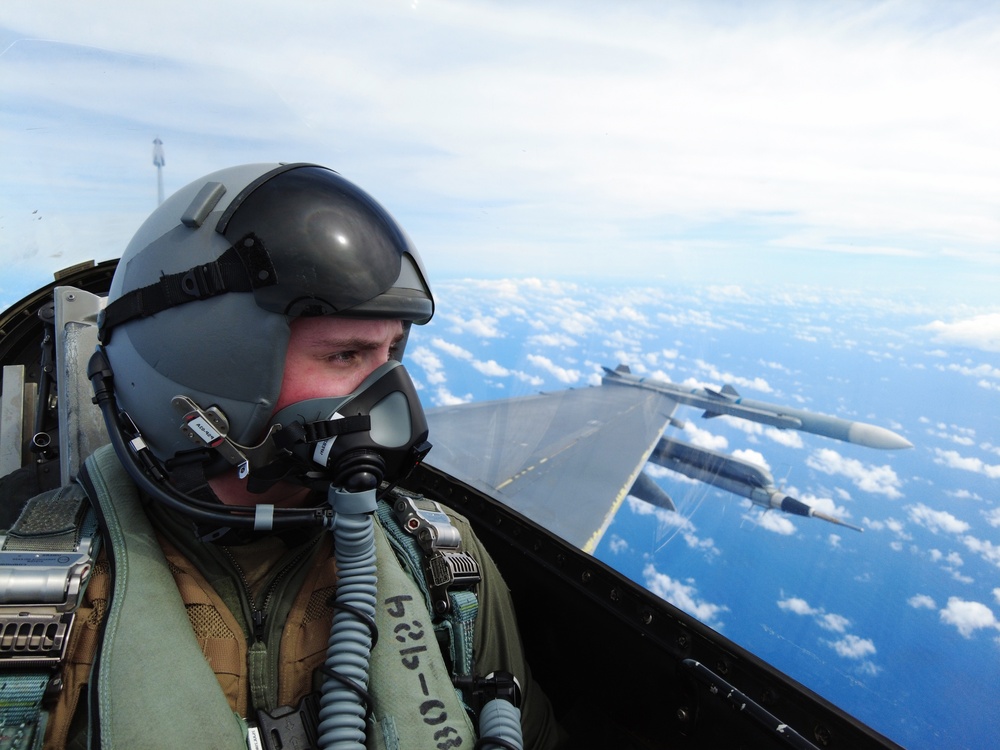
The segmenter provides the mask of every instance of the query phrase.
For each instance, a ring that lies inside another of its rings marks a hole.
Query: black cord
[[[338,602],[335,599],[327,603],[335,610],[342,610],[352,614],[360,620],[368,627],[371,641],[371,649],[374,649],[378,642],[379,634],[374,618],[358,608],[346,603]]]
[[[322,673],[332,678],[348,689],[355,693],[361,700],[365,707],[365,722],[369,721],[372,713],[373,699],[367,690],[359,684],[350,678],[324,665],[320,669]]]

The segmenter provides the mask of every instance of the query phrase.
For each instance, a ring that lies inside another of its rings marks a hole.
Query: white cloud
[[[528,345],[536,346],[559,347],[563,348],[576,346],[577,342],[575,339],[563,333],[550,333],[540,334],[529,337],[527,341]]]
[[[796,533],[797,529],[795,525],[789,517],[779,512],[759,510],[755,513],[745,513],[742,517],[747,520],[758,525],[765,530],[785,536],[790,536]]]
[[[926,528],[935,533],[941,532],[957,534],[963,533],[969,529],[970,525],[966,522],[962,521],[946,511],[938,511],[920,503],[913,506],[907,506],[908,515],[911,521]]]
[[[937,606],[934,600],[931,596],[923,594],[917,594],[907,600],[908,604],[915,609],[929,609],[933,610],[937,608]]]
[[[758,451],[750,449],[737,449],[732,452],[733,457],[743,460],[762,468],[769,472],[771,468],[763,455]]]
[[[446,381],[446,377],[443,364],[439,357],[426,347],[421,346],[412,351],[407,353],[407,360],[414,363],[423,368],[428,383],[435,385],[440,385]]]
[[[654,515],[657,520],[656,541],[657,545],[656,550],[661,549],[679,534],[685,542],[689,548],[702,552],[709,560],[721,555],[721,551],[716,545],[712,538],[703,538],[697,535],[697,528],[689,518],[675,511],[655,506],[630,495],[625,499],[631,511],[638,515]],[[655,467],[649,466],[645,469],[653,476]]]
[[[620,554],[627,551],[630,547],[628,541],[620,536],[616,534],[611,536],[610,544],[609,545],[610,549],[613,554]]]
[[[450,315],[445,318],[451,322],[451,331],[458,333],[469,333],[480,338],[497,338],[503,336],[497,321],[496,317],[486,316],[478,316],[466,318]]]
[[[958,373],[969,377],[980,378],[1000,379],[1000,368],[993,365],[984,363],[977,365],[951,363],[945,368],[949,371]]]
[[[765,379],[759,377],[753,378],[749,378],[735,375],[731,373],[721,371],[711,364],[701,359],[696,359],[695,364],[704,375],[710,379],[719,383],[733,385],[734,387],[747,388],[764,393],[772,393],[773,389]]]
[[[876,665],[865,657],[873,656],[877,651],[873,641],[847,632],[851,622],[848,618],[840,614],[827,612],[822,608],[813,607],[804,599],[797,597],[788,597],[777,602],[779,609],[801,616],[810,617],[821,629],[843,635],[836,641],[825,640],[821,641],[836,651],[839,656],[860,662],[856,667],[864,673],[874,675],[880,671]]]
[[[724,451],[728,446],[728,441],[725,436],[716,434],[706,430],[700,429],[691,422],[686,422],[684,426],[684,432],[687,439],[693,444],[699,447],[717,451]]]
[[[845,632],[850,623],[849,619],[841,615],[832,613],[822,615],[818,621],[821,627],[827,630],[841,633]]]
[[[504,377],[510,375],[511,371],[491,359],[487,361],[474,360],[472,364],[475,369],[482,374],[491,377]]]
[[[474,357],[471,352],[456,344],[444,340],[438,337],[431,339],[431,344],[435,347],[456,358],[463,360],[470,360]]]
[[[979,555],[984,560],[1000,568],[1000,546],[994,544],[990,541],[977,538],[970,535],[962,536],[962,541],[969,550]]]
[[[935,463],[962,470],[982,474],[993,479],[1000,478],[1000,465],[991,465],[976,457],[961,456],[957,451],[945,450],[935,448],[936,457]]]
[[[796,597],[790,597],[784,600],[780,600],[778,603],[779,608],[786,610],[799,615],[813,615],[821,612],[821,610],[817,610],[810,606],[806,600]]]
[[[451,393],[450,390],[442,386],[438,388],[432,398],[432,402],[438,406],[454,406],[470,402],[472,398],[471,394],[467,394],[463,396],[457,396]]]
[[[646,588],[662,598],[714,628],[719,629],[724,625],[719,619],[720,615],[730,609],[726,606],[710,603],[700,598],[694,585],[683,583],[657,571],[654,565],[648,563],[642,572]]]
[[[872,640],[864,638],[851,634],[847,634],[842,639],[831,642],[827,642],[841,657],[859,660],[876,653],[876,649]]]
[[[807,460],[807,466],[830,475],[841,475],[851,480],[859,489],[876,494],[882,494],[892,498],[900,498],[902,494],[899,489],[901,482],[893,469],[887,465],[880,466],[866,465],[855,459],[849,459],[831,449],[818,449]]]
[[[934,334],[933,341],[940,344],[976,348],[991,352],[1000,352],[1000,312],[975,316],[971,318],[948,323],[938,320],[923,327]],[[991,368],[994,373],[993,377],[1000,377],[1000,373],[995,368]]]
[[[768,427],[763,430],[764,435],[774,442],[786,447],[795,448],[802,448],[804,445],[801,435],[798,431]]]
[[[540,355],[530,354],[526,357],[530,363],[536,367],[547,372],[561,382],[567,384],[572,385],[580,380],[581,374],[579,370],[564,368],[557,365],[550,359]]]
[[[983,515],[991,527],[1000,527],[1000,507],[999,507],[983,513]]]
[[[940,618],[944,623],[955,626],[963,637],[971,638],[975,631],[986,628],[1000,629],[999,625],[991,609],[980,602],[963,600],[958,597],[950,597],[946,607],[940,611]]]
[[[876,520],[865,517],[862,522],[865,527],[874,531],[882,531],[886,530],[890,532],[899,540],[911,540],[912,536],[906,532],[904,523],[892,517],[884,520]]]

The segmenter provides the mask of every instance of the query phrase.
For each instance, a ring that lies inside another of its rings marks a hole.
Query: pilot
[[[88,369],[113,441],[89,459],[80,477],[100,522],[103,544],[76,618],[47,724],[44,747],[329,747],[472,748],[478,733],[497,740],[483,747],[518,747],[495,727],[519,718],[525,748],[556,747],[561,732],[525,661],[508,592],[494,564],[463,518],[397,486],[428,449],[426,423],[412,384],[400,363],[411,324],[427,323],[435,307],[420,257],[394,219],[370,196],[334,171],[310,164],[270,164],[227,168],[186,186],[161,205],[138,230],[118,266],[100,325],[101,344]],[[448,591],[430,594],[420,559],[457,555],[474,570]],[[432,543],[409,534],[407,526],[433,530]]]

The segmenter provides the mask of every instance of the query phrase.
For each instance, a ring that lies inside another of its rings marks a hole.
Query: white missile
[[[861,532],[862,528],[815,509],[775,488],[772,475],[764,468],[738,458],[669,438],[662,438],[648,459],[661,466],[749,499],[756,505],[806,517],[813,517]]]
[[[720,390],[687,387],[656,379],[640,377],[631,373],[627,366],[621,364],[614,370],[605,367],[604,383],[644,388],[664,393],[681,404],[704,409],[703,418],[713,418],[724,414],[770,425],[778,428],[799,430],[876,449],[898,449],[913,448],[912,443],[889,429],[861,422],[856,422],[836,417],[744,398],[731,386],[727,385]]]

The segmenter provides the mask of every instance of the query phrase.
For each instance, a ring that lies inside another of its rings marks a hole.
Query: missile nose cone
[[[853,422],[849,428],[847,440],[852,443],[876,449],[891,450],[912,448],[913,444],[893,431],[877,426],[859,422]]]

